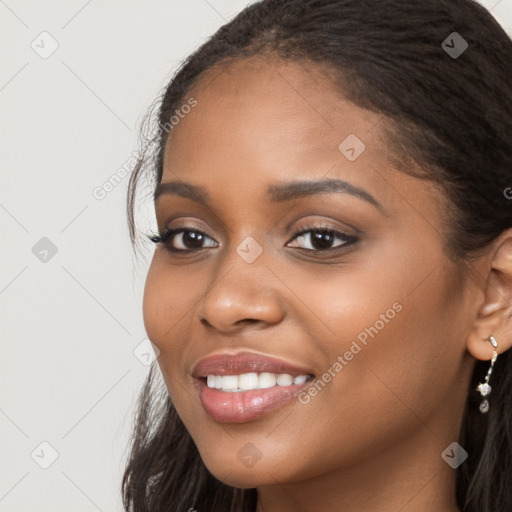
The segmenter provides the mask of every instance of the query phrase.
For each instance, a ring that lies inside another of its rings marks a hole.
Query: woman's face
[[[162,191],[155,204],[158,229],[185,227],[192,232],[179,232],[156,249],[147,278],[144,297],[144,322],[149,337],[161,352],[158,361],[172,400],[209,470],[222,481],[240,488],[303,480],[392,454],[393,460],[404,460],[430,443],[437,443],[435,457],[443,464],[439,454],[458,433],[458,416],[466,395],[471,366],[465,347],[471,317],[475,312],[470,283],[443,251],[445,204],[441,192],[429,183],[393,169],[380,124],[381,116],[347,102],[314,68],[254,57],[205,74],[182,103],[195,106],[178,111],[179,122],[173,126],[166,149],[162,184],[179,183]],[[228,388],[243,383],[232,375],[257,373],[243,379],[244,387],[273,385],[272,375],[260,378],[259,373],[314,375],[311,381],[290,385],[290,377],[279,377],[276,387],[248,391],[212,390],[196,376],[198,362],[209,355],[221,355],[220,366],[203,371],[219,376],[210,380]],[[239,367],[227,360],[241,351],[264,358]],[[270,365],[264,357],[282,360],[292,367]],[[203,201],[193,195],[193,187],[201,187]]]

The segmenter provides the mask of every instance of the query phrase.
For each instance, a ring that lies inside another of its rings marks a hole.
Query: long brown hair
[[[411,157],[427,171],[424,177],[442,184],[453,206],[450,222],[451,234],[447,244],[451,256],[464,261],[512,225],[512,202],[504,193],[512,184],[512,41],[487,10],[472,0],[269,0],[253,3],[215,33],[182,63],[147,116],[142,130],[144,147],[130,178],[127,203],[130,238],[137,251],[134,209],[140,178],[149,177],[154,188],[161,182],[163,167],[163,152],[169,129],[169,119],[186,99],[193,84],[199,81],[205,71],[228,61],[265,53],[297,61],[306,59],[329,67],[345,96],[357,105],[384,114],[391,151],[395,151],[397,162]],[[125,510],[136,512],[206,511],[213,512],[253,512],[256,507],[256,489],[237,489],[222,483],[209,473],[165,389],[155,384],[158,370],[154,365],[141,392],[129,456],[121,486]],[[459,441],[472,456],[457,469],[457,502],[463,512],[491,512],[512,510],[512,363],[510,350],[499,356],[493,374],[493,392],[489,414],[479,414],[476,385],[483,377],[489,363],[476,361]],[[462,55],[448,55],[441,43],[455,31],[469,44]]]

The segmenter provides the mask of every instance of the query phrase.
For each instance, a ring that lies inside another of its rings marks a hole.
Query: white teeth
[[[293,378],[291,375],[287,374],[278,374],[276,380],[277,384],[281,386],[288,386],[293,384]]]
[[[238,389],[238,378],[237,376],[225,375],[226,376],[222,376],[222,389],[225,390],[234,390]]]
[[[259,379],[257,373],[248,373],[239,375],[238,380],[238,387],[243,390],[249,390],[258,388]]]
[[[264,372],[259,375],[258,383],[258,387],[261,388],[268,388],[272,387],[276,385],[276,378],[275,374],[271,373]]]
[[[293,377],[289,374],[276,374],[268,372],[256,373],[252,372],[239,375],[214,375],[212,374],[207,376],[207,387],[227,391],[236,392],[257,389],[263,389],[278,386],[289,386],[295,384],[304,384],[308,378],[308,375],[301,375]]]
[[[307,376],[305,375],[301,375],[299,376],[298,376],[293,379],[293,383],[296,384],[302,384],[307,380]]]

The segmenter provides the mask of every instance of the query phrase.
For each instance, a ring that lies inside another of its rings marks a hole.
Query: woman
[[[146,332],[160,354],[142,391],[130,455],[123,481],[123,498],[127,511],[380,511],[492,512],[512,510],[512,199],[512,41],[484,8],[470,0],[270,0],[254,3],[221,28],[183,63],[164,91],[150,139],[130,179],[128,206],[131,239],[137,248],[133,209],[141,176],[150,175],[158,232],[147,235],[157,245],[144,288],[143,313]],[[165,386],[155,390],[154,379],[161,373]]]

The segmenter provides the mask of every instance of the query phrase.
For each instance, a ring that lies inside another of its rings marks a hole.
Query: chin
[[[233,469],[232,472],[226,471],[213,472],[208,468],[214,477],[225,484],[237,488],[248,489],[276,483],[276,478],[271,477],[268,473],[261,469],[257,471],[251,469],[239,470],[237,475]]]

